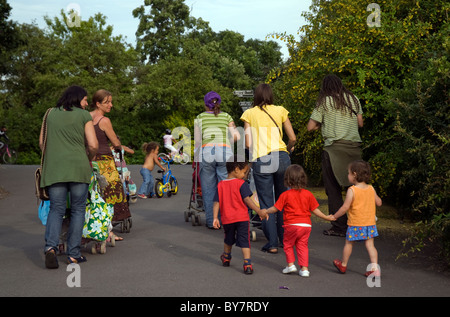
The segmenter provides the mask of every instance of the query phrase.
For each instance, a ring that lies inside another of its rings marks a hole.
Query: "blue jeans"
[[[281,194],[283,192],[287,190],[284,184],[284,175],[287,168],[291,163],[289,155],[287,152],[281,151],[283,152],[272,152],[265,156],[259,158],[252,163],[253,175],[260,205],[260,208],[264,209],[272,207]],[[266,250],[278,247],[278,243],[283,241],[283,232],[284,234],[282,213],[281,211],[269,216],[271,217],[267,220],[262,221],[262,229],[268,241],[268,243],[261,249]]]
[[[70,223],[67,235],[67,255],[74,258],[78,258],[82,255],[80,251],[81,247],[82,232],[84,224],[89,183],[62,182],[49,186],[50,209],[47,221],[45,236],[45,251],[52,248],[57,250],[62,226],[63,218],[66,212],[67,204],[67,195],[70,191]]]
[[[218,182],[227,178],[228,174],[226,168],[226,160],[233,155],[231,148],[217,145],[215,146],[207,146],[201,149],[201,159],[199,171],[200,175],[200,180],[202,191],[202,197],[205,214],[206,227],[213,227],[213,201],[217,188]]]
[[[153,190],[155,183],[155,181],[149,169],[142,167],[140,170],[140,174],[142,175],[143,179],[143,183],[140,187],[138,193],[138,194],[142,194],[146,196],[150,196],[149,195],[154,193]]]

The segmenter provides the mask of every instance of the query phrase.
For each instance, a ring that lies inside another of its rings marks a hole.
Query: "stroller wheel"
[[[97,254],[97,246],[95,242],[92,242],[91,245],[91,249],[90,247],[91,254]]]
[[[102,241],[100,244],[100,254],[105,254],[106,252],[106,241]]]
[[[191,222],[193,226],[198,226],[196,225],[200,226],[201,224],[200,216],[198,215],[192,214],[191,217]]]

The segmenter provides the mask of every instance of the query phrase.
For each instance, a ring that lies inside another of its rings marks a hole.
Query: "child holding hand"
[[[281,271],[286,274],[296,272],[294,246],[296,249],[298,259],[298,263],[301,267],[299,275],[303,277],[309,277],[310,273],[308,269],[309,256],[308,243],[311,230],[311,212],[322,219],[331,221],[335,218],[331,215],[327,216],[318,209],[319,204],[311,192],[305,189],[307,185],[307,176],[303,168],[299,165],[293,164],[286,169],[284,180],[285,186],[291,189],[282,193],[273,207],[267,209],[267,213],[275,213],[278,211],[283,211],[284,233],[283,241],[287,264],[287,267]]]
[[[257,212],[262,220],[268,218],[264,209],[260,209],[251,199],[252,193],[248,184],[244,178],[248,175],[249,167],[247,162],[239,162],[236,156],[228,160],[226,164],[228,175],[227,179],[220,181],[214,198],[213,213],[213,228],[220,229],[219,212],[219,208],[221,221],[225,232],[224,245],[224,251],[220,258],[224,267],[230,265],[232,245],[235,244],[242,249],[244,261],[244,274],[253,274],[253,267],[251,262],[250,241],[250,223],[249,208]]]
[[[343,215],[347,212],[348,220],[348,226],[345,245],[343,251],[342,260],[337,259],[332,262],[340,273],[345,273],[347,268],[348,261],[352,252],[353,245],[355,241],[365,241],[365,245],[371,261],[371,269],[364,274],[368,276],[372,274],[379,276],[378,263],[378,254],[374,244],[374,237],[378,236],[376,225],[376,206],[382,206],[382,201],[373,187],[369,185],[371,173],[369,164],[361,160],[350,163],[348,170],[348,181],[353,184],[348,190],[345,200],[342,206],[334,215],[336,219]]]

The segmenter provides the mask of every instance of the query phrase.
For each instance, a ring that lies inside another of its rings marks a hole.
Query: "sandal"
[[[347,268],[346,266],[342,266],[342,264],[341,260],[335,259],[333,262],[334,265],[341,274],[344,274],[345,273]]]
[[[68,258],[67,256],[68,264],[72,264],[72,263],[76,264],[86,262],[87,260],[87,258],[83,256],[81,256],[77,258],[73,258],[69,256]]]
[[[266,249],[268,248],[264,248],[260,249],[264,252],[265,252],[273,254],[277,254],[278,252],[278,248],[272,248]]]
[[[49,269],[57,269],[59,266],[57,258],[55,249],[51,248],[45,252],[45,266]]]
[[[381,275],[380,271],[379,270],[375,270],[373,271],[368,271],[365,273],[365,277],[370,277],[368,276],[376,277],[380,277]]]
[[[225,254],[223,254],[220,256],[221,262],[222,260],[222,264],[224,267],[228,267],[230,266],[231,256],[231,255],[227,257]]]
[[[244,274],[251,275],[249,274],[253,274],[253,268],[251,264],[246,265],[245,263],[243,266]]]
[[[323,233],[324,235],[333,236],[345,237],[346,235],[346,234],[342,232],[338,232],[333,229],[327,229],[329,230],[324,230]]]

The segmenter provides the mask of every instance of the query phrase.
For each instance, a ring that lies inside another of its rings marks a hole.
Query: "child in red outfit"
[[[214,200],[213,211],[213,225],[216,229],[220,228],[219,211],[220,207],[220,215],[225,234],[224,245],[224,251],[221,257],[223,266],[229,266],[231,258],[231,253],[232,245],[236,243],[236,246],[241,247],[244,259],[244,274],[253,274],[253,269],[250,256],[250,220],[248,208],[255,210],[260,216],[262,220],[268,217],[264,209],[262,210],[251,200],[252,193],[248,184],[244,179],[248,172],[249,167],[247,162],[239,162],[236,157],[226,162],[228,175],[227,179],[219,182]]]
[[[285,173],[284,180],[285,186],[290,189],[281,194],[279,198],[273,207],[267,209],[267,213],[274,213],[278,211],[283,211],[284,233],[283,243],[287,262],[287,267],[281,271],[286,274],[298,271],[294,263],[295,262],[294,245],[297,251],[298,263],[301,267],[299,275],[303,277],[309,277],[309,272],[308,268],[309,258],[308,242],[311,231],[311,212],[323,219],[330,221],[334,219],[331,215],[326,216],[318,209],[319,205],[317,201],[311,192],[305,189],[307,182],[307,176],[303,169],[300,165],[294,164],[288,167]]]

